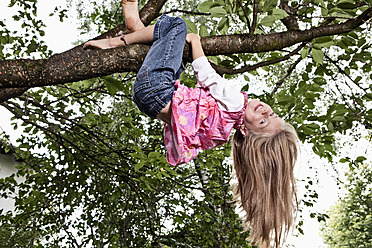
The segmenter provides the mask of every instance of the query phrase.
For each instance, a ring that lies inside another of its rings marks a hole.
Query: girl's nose
[[[262,114],[263,115],[267,116],[270,115],[272,111],[270,107],[268,106],[267,106],[263,109]]]
[[[264,107],[263,112],[262,110],[262,115],[266,115],[269,111],[269,108],[268,107]]]

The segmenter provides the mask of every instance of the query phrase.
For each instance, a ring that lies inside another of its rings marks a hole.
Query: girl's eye
[[[265,119],[263,119],[260,123],[260,124],[264,124],[265,123]]]
[[[273,112],[269,115],[272,116],[274,115],[274,112]]]

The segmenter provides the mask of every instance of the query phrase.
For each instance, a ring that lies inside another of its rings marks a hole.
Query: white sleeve
[[[193,61],[192,66],[201,87],[205,87],[209,88],[211,95],[217,100],[219,107],[226,111],[231,112],[236,112],[242,109],[244,105],[244,97],[239,88],[235,86],[228,82],[228,80],[220,76],[212,67],[205,56],[203,56]]]

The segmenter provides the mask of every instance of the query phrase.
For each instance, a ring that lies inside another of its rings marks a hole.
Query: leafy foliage
[[[223,247],[250,247],[246,240],[247,234],[241,234],[240,222],[230,195],[230,144],[211,151],[205,151],[191,163],[172,169],[166,162],[161,123],[141,114],[131,100],[131,87],[135,73],[126,73],[30,91],[21,97],[1,104],[14,114],[14,128],[22,127],[23,136],[17,141],[16,155],[19,161],[18,174],[0,180],[1,196],[16,198],[16,213],[2,213],[0,220],[5,239],[1,245],[9,246],[7,242],[21,242],[17,237],[24,237],[23,242],[38,247],[84,247],[88,246],[123,247]],[[371,107],[372,91],[370,21],[360,27],[342,35],[321,37],[309,42],[286,49],[254,54],[238,54],[210,57],[216,65],[231,69],[241,69],[242,76],[226,75],[227,78],[239,79],[243,90],[250,90],[250,97],[258,97],[271,105],[278,114],[291,122],[297,130],[301,141],[311,143],[316,154],[332,161],[337,151],[335,135],[353,129],[356,140],[359,136],[358,127],[371,128]],[[288,1],[269,0],[255,1],[208,0],[204,1],[169,1],[162,11],[185,17],[190,31],[205,36],[232,34],[261,35],[339,23],[359,15],[372,5],[371,1],[332,0]],[[8,29],[5,21],[0,21],[0,58],[5,59],[34,56],[37,52],[46,57],[51,55],[42,41],[44,24],[36,19],[37,1],[25,0],[11,0],[9,7],[22,9],[13,19],[24,24],[23,30],[30,35],[24,36]],[[90,1],[88,7],[86,2],[70,0],[70,4],[79,10],[82,33],[101,32],[109,30],[122,20],[119,1]],[[191,88],[196,82],[188,70],[180,79]],[[317,193],[311,191],[312,180],[308,179],[311,197],[302,202],[310,208]],[[54,14],[62,20],[68,15],[65,9],[56,7]],[[17,176],[25,178],[20,182],[16,180]],[[319,214],[321,220],[326,217]]]
[[[372,241],[371,230],[372,215],[370,210],[372,206],[372,191],[370,183],[372,179],[372,169],[370,164],[364,162],[366,158],[364,157],[359,157],[354,161],[349,161],[350,170],[347,174],[347,182],[345,185],[346,195],[335,204],[329,211],[330,219],[323,225],[322,232],[324,240],[330,247],[369,247]]]
[[[231,203],[229,189],[230,168],[224,159],[229,153],[229,145],[215,151],[207,151],[200,161],[176,168],[170,168],[165,159],[161,123],[142,116],[130,100],[131,82],[122,78],[106,78],[84,82],[80,82],[56,88],[41,89],[27,95],[27,100],[30,104],[27,116],[23,115],[21,108],[17,103],[7,106],[23,123],[25,133],[20,140],[16,153],[25,163],[18,166],[18,176],[25,176],[28,180],[18,184],[13,176],[2,181],[2,190],[18,188],[16,199],[17,212],[30,214],[22,216],[21,223],[42,235],[43,241],[52,244],[72,244],[101,246],[108,242],[111,246],[149,247],[155,244],[175,244],[180,247],[194,247],[202,242],[213,248],[216,244],[234,240],[234,244],[240,244],[247,247],[244,236],[236,237],[241,230],[239,220]],[[106,85],[115,81],[121,83],[121,91],[116,93],[113,98],[107,96]],[[3,216],[3,227],[11,228],[21,220],[15,219],[9,214]],[[210,175],[211,181],[200,183],[199,173]],[[210,231],[208,236],[204,230]]]

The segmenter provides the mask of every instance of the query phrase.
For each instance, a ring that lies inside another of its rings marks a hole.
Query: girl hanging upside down
[[[105,49],[139,43],[153,43],[136,78],[133,88],[133,100],[140,110],[150,117],[162,120],[165,124],[165,143],[167,151],[167,161],[172,165],[187,163],[195,157],[201,149],[211,149],[228,142],[232,129],[236,129],[233,139],[233,163],[238,184],[234,193],[245,212],[244,222],[247,230],[249,229],[251,242],[268,248],[272,242],[275,247],[279,247],[293,224],[296,206],[295,180],[293,171],[297,156],[297,136],[293,127],[285,122],[274,113],[270,106],[258,100],[247,99],[247,94],[234,87],[225,79],[217,74],[204,55],[199,35],[191,33],[187,34],[187,26],[181,18],[162,15],[154,25],[145,27],[139,19],[137,0],[121,0],[127,28],[132,33],[109,39],[93,40],[84,44],[85,49],[94,48]],[[182,85],[178,79],[183,70],[181,63],[185,42],[191,44],[193,61],[192,66],[198,80],[198,87],[193,89]]]

